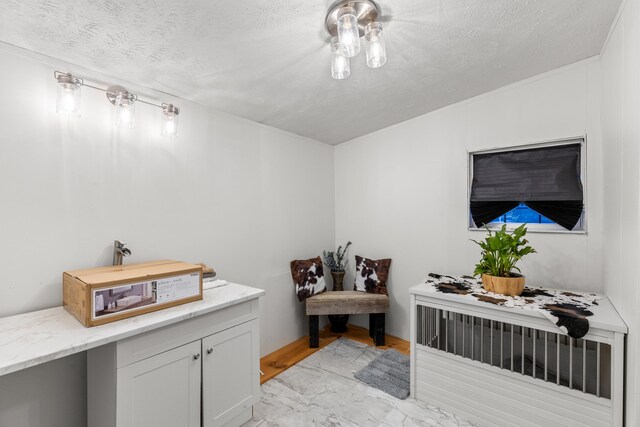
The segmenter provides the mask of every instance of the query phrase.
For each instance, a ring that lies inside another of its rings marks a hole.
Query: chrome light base
[[[355,9],[358,23],[359,33],[361,37],[365,35],[365,29],[366,25],[377,20],[380,13],[380,10],[376,3],[370,0],[338,0],[330,7],[325,20],[325,27],[328,33],[332,36],[337,36],[337,16],[340,9],[344,7],[351,7]]]
[[[77,89],[84,84],[82,78],[78,78],[69,73],[63,73],[58,71],[54,71],[54,78],[57,80],[58,84],[66,88],[73,89]]]
[[[164,103],[162,105],[163,113],[166,115],[176,116],[180,114],[180,109],[172,104],[168,104]]]
[[[122,86],[114,85],[116,86],[110,86],[106,91],[106,95],[109,101],[114,105],[116,104],[116,100],[117,100],[119,96],[121,100],[126,100],[132,103],[137,100],[137,96],[129,92]]]

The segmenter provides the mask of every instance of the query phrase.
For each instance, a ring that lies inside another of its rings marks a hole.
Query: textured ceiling
[[[136,84],[164,91],[208,106],[333,145],[499,87],[599,53],[621,0],[380,0],[379,4],[386,19],[384,30],[388,59],[386,66],[375,70],[367,69],[363,52],[351,62],[351,77],[341,82],[330,78],[329,50],[323,24],[329,2],[304,0],[177,1],[166,0],[3,0],[0,18],[0,41],[71,62]]]

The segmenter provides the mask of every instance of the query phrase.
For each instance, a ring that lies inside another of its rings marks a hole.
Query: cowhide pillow
[[[323,270],[323,265],[320,256],[306,260],[297,260],[291,261],[290,266],[291,272],[295,286],[296,293],[299,301],[303,301],[312,296],[326,291],[326,287]]]
[[[356,255],[356,270],[354,286],[354,290],[358,291],[388,295],[386,284],[390,267],[391,259],[373,260],[361,257]]]

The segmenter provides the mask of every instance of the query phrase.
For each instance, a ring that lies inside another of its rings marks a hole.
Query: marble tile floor
[[[353,374],[365,366],[383,351],[345,338],[341,338],[290,368],[261,386],[262,398],[254,407],[254,418],[242,427],[299,426],[443,426],[469,427],[474,425],[448,412],[412,399],[400,400],[379,390],[362,383],[354,378]]]

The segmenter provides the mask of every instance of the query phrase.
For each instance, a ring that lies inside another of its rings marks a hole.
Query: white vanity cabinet
[[[195,427],[238,426],[252,418],[252,405],[259,400],[259,347],[258,302],[257,298],[89,350],[87,358],[88,380],[88,427]]]

